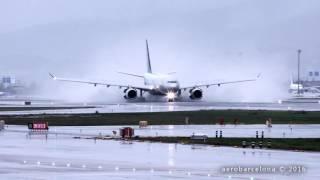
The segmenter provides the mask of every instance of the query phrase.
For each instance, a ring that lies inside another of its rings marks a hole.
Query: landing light
[[[170,99],[174,99],[175,97],[175,93],[173,92],[168,92],[167,94],[167,98]]]

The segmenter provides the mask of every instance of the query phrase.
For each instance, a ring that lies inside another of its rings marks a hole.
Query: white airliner
[[[298,91],[298,90],[302,93],[304,90],[304,86],[300,83],[294,83],[292,79],[291,80],[290,87],[289,88],[289,92],[292,93],[297,93]]]
[[[119,73],[131,76],[142,78],[145,86],[142,87],[133,85],[125,85],[115,84],[104,82],[99,82],[79,80],[62,78],[56,76],[50,73],[53,80],[81,83],[90,84],[95,86],[99,85],[108,87],[113,87],[124,88],[124,98],[130,100],[138,98],[138,90],[140,93],[141,98],[145,92],[149,93],[150,95],[159,96],[166,96],[168,101],[171,102],[175,100],[181,96],[181,91],[188,91],[190,99],[196,100],[202,98],[203,94],[202,88],[207,88],[211,86],[219,86],[224,84],[243,83],[241,82],[256,81],[260,75],[253,79],[239,80],[235,81],[219,82],[207,84],[194,85],[188,86],[183,86],[181,87],[177,79],[171,73],[163,74],[153,73],[151,66],[151,62],[150,58],[148,45],[148,41],[146,40],[147,65],[147,72],[143,75],[138,75],[129,73],[119,72]]]
[[[305,86],[301,83],[303,82],[297,83],[293,82],[292,78],[291,81],[289,89],[289,93],[292,93],[294,95],[304,95],[309,96],[314,95],[319,96],[320,94],[320,86]]]

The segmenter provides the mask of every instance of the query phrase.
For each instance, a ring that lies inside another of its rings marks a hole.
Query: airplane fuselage
[[[302,84],[294,83],[292,82],[290,85],[289,92],[292,93],[293,92],[294,93],[298,93],[298,91],[301,91],[299,93],[303,93],[304,89],[303,85]]]
[[[157,95],[164,96],[168,95],[170,93],[174,93],[175,96],[179,96],[180,95],[179,91],[180,87],[179,83],[176,78],[171,75],[163,74],[157,74],[145,73],[144,76],[144,84],[152,89],[152,90],[148,92],[153,95]]]

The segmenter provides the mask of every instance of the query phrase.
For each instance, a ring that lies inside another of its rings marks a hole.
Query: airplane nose
[[[175,93],[179,91],[179,84],[177,83],[168,83],[166,87],[167,91],[174,92]]]
[[[169,83],[169,87],[176,88],[179,86],[179,85],[175,83],[171,83],[170,85]]]
[[[177,92],[179,90],[179,86],[177,85],[173,85],[175,86],[171,86],[170,85],[169,90],[173,92]]]

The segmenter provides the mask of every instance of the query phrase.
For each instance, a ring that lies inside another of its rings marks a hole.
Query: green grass
[[[265,124],[266,118],[272,118],[273,124],[286,124],[290,123],[295,124],[320,124],[320,111],[313,112],[301,111],[278,111],[256,110],[203,110],[201,111],[192,111],[170,112],[135,113],[112,113],[80,114],[65,114],[61,115],[57,114],[54,115],[50,114],[30,115],[1,115],[0,120],[5,120],[7,124],[20,124],[24,125],[29,122],[42,120],[49,122],[49,125],[64,126],[71,125],[75,126],[82,125],[84,126],[89,125],[138,125],[139,121],[144,120],[148,121],[150,125],[178,125],[185,124],[185,118],[189,116],[189,124],[215,124],[219,123],[220,119],[224,119],[225,124],[232,124],[236,118],[242,124]]]
[[[156,142],[172,143],[193,144],[219,145],[222,146],[233,146],[242,147],[242,141],[246,141],[248,146],[247,147],[247,148],[251,148],[251,142],[255,142],[256,143],[256,147],[254,148],[259,148],[258,145],[259,141],[262,141],[263,145],[263,148],[267,148],[267,142],[270,141],[271,143],[271,149],[293,150],[310,151],[320,151],[320,138],[286,138],[288,139],[282,138],[270,138],[262,140],[261,139],[251,138],[210,138],[205,142],[201,140],[192,140],[188,137],[139,137],[134,139],[136,139],[136,140]]]

